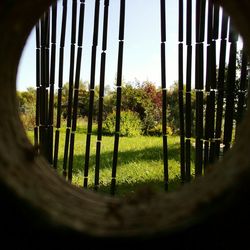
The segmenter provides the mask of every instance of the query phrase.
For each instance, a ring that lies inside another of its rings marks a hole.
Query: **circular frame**
[[[216,164],[211,172],[206,177],[197,179],[194,183],[186,185],[179,191],[167,194],[153,193],[146,190],[137,193],[131,199],[121,199],[104,196],[72,186],[47,167],[45,159],[37,155],[28,140],[19,118],[17,110],[16,91],[16,76],[19,60],[26,40],[32,28],[41,14],[51,4],[52,0],[3,0],[0,4],[0,33],[4,34],[0,41],[0,144],[0,192],[2,204],[0,218],[7,232],[28,232],[48,234],[52,232],[59,237],[63,235],[72,236],[78,239],[98,239],[94,242],[121,240],[126,244],[134,240],[160,242],[160,238],[169,244],[186,245],[207,239],[206,233],[214,232],[209,244],[215,242],[230,243],[233,239],[227,236],[242,230],[236,225],[249,225],[250,219],[248,215],[250,207],[248,200],[250,192],[250,142],[250,116],[249,111],[241,127],[240,135],[232,150],[226,154],[222,161]],[[250,2],[246,0],[225,0],[219,2],[228,12],[233,19],[236,26],[243,37],[248,49],[250,48],[250,30],[247,25],[250,20]],[[179,237],[185,241],[180,242]],[[227,237],[223,238],[224,232]]]

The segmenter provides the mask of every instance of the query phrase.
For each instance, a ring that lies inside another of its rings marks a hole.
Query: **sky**
[[[123,72],[123,79],[125,82],[144,81],[151,81],[159,87],[161,83],[160,34],[160,0],[126,0],[125,32],[124,45]],[[166,27],[167,31],[166,52],[166,78],[168,87],[172,85],[178,78],[178,0],[166,0]],[[119,20],[119,14],[120,0],[110,0],[108,36],[108,40],[106,68],[106,79],[105,84],[113,87],[115,82],[117,71]],[[19,65],[17,79],[17,90],[23,91],[28,87],[35,87],[36,75],[36,51],[35,30],[33,29],[25,45]],[[86,0],[84,28],[83,51],[80,80],[90,82],[91,52],[93,32],[94,7],[95,0]],[[71,12],[71,0],[68,0],[68,13],[66,33],[64,72],[64,83],[69,81],[69,71]],[[101,1],[99,28],[99,36],[96,66],[96,86],[99,82],[102,36],[103,10],[104,0]],[[57,52],[56,77],[56,85],[58,80],[58,68],[60,33],[60,26],[62,15],[62,0],[58,0]],[[186,54],[184,48],[184,63],[186,59]],[[193,16],[193,26],[195,23],[195,16]],[[240,40],[239,48],[243,47]],[[219,59],[217,52],[217,65]],[[193,6],[195,6],[195,0],[193,0]],[[184,64],[184,73],[185,71],[185,62]],[[185,9],[185,1],[184,2],[184,11]],[[217,47],[219,48],[219,42]]]

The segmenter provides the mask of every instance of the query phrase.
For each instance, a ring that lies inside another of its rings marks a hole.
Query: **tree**
[[[35,88],[29,87],[26,91],[18,92],[17,91],[18,108],[19,114],[24,126],[26,129],[31,130],[35,127],[35,123],[36,105],[36,92]]]

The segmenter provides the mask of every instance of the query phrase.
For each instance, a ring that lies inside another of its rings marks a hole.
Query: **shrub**
[[[120,136],[129,136],[127,137],[139,136],[141,133],[142,126],[141,121],[136,113],[134,113],[130,111],[123,111],[121,112],[120,129]],[[113,135],[115,132],[116,117],[116,113],[114,112],[110,114],[109,114],[105,120],[103,126],[103,134],[109,135]]]
[[[143,131],[144,134],[147,135],[149,134],[150,129],[153,129],[158,123],[158,119],[156,119],[156,115],[157,111],[153,106],[150,106],[146,108],[144,114],[144,118],[142,119]]]
[[[22,122],[25,129],[26,130],[33,130],[35,126],[35,115],[32,113],[20,113],[20,118]]]
[[[148,132],[148,135],[155,136],[161,136],[162,134],[162,124],[160,124],[156,125],[153,129],[152,127]],[[171,127],[167,126],[167,135],[173,135],[173,131]]]

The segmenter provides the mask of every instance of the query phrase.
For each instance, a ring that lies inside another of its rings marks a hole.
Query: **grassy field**
[[[117,189],[116,194],[120,196],[126,195],[134,192],[136,189],[145,185],[149,186],[159,191],[164,191],[163,176],[163,166],[162,141],[162,137],[144,136],[130,138],[126,137],[120,137],[117,173]],[[110,191],[111,174],[114,138],[110,136],[103,136],[101,152],[100,179],[100,192],[109,193]],[[86,126],[81,123],[76,133],[75,148],[75,152],[73,168],[73,184],[79,186],[83,187],[83,178],[84,160],[86,137]],[[169,136],[168,141],[169,169],[169,190],[177,189],[180,184],[180,162],[179,158],[180,152],[179,136]],[[92,189],[94,181],[95,154],[96,146],[96,135],[93,135],[91,142],[90,167],[89,172],[89,188]],[[65,137],[65,128],[61,128],[58,169],[60,175],[62,172]],[[27,132],[30,139],[33,140],[33,131]]]

